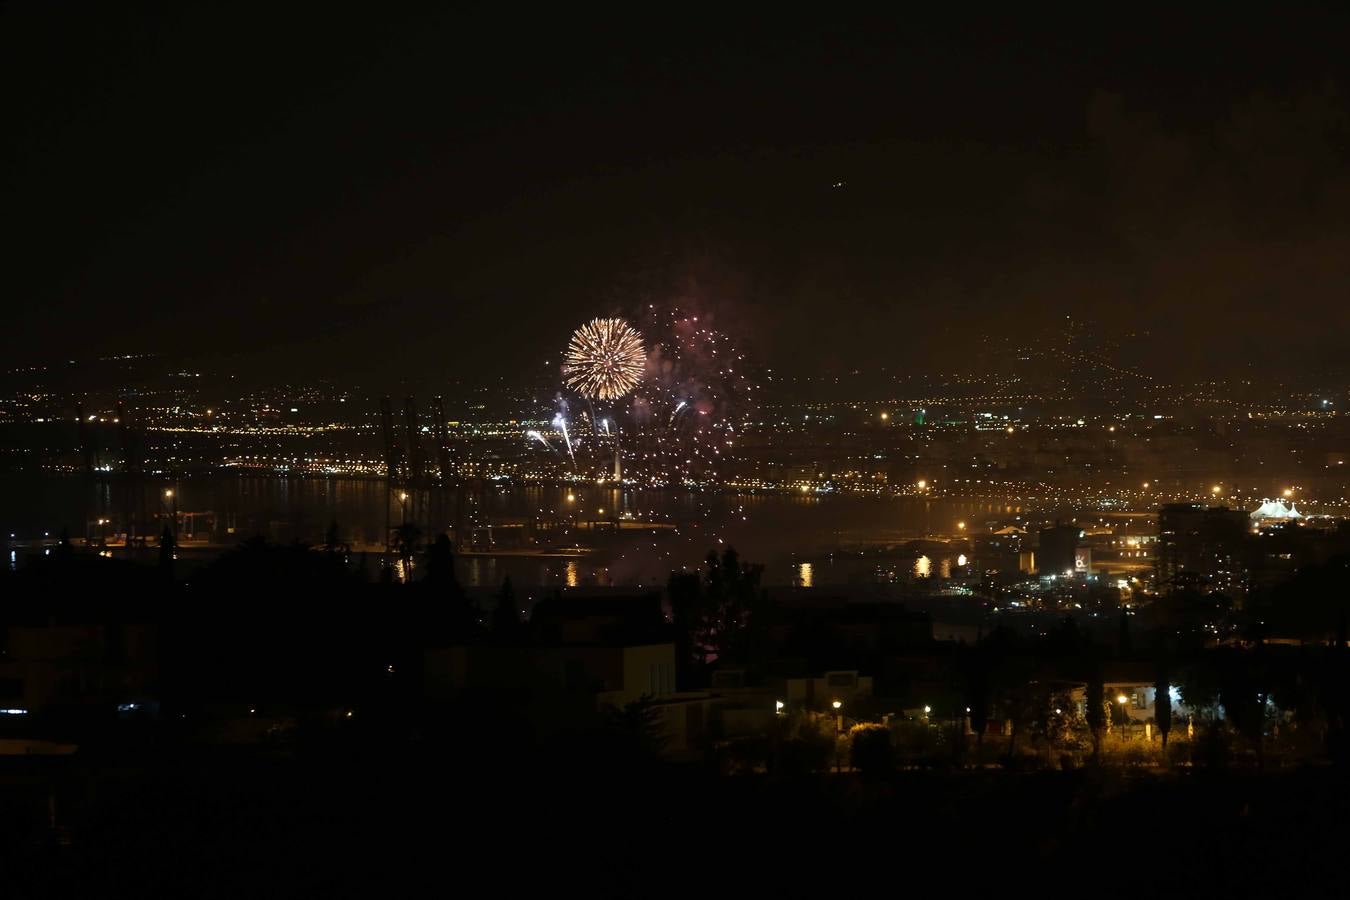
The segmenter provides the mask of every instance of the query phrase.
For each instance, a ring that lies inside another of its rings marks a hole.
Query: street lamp
[[[164,492],[165,499],[171,503],[171,511],[172,533],[175,539],[177,534],[177,501],[176,492],[172,489],[166,488]]]
[[[1129,698],[1121,692],[1115,699],[1120,706],[1122,719],[1122,739],[1127,739],[1127,733],[1128,713],[1126,709],[1126,704]]]
[[[836,775],[841,771],[841,764],[839,748],[839,740],[843,730],[843,716],[841,711],[842,703],[840,700],[836,699],[830,703],[836,714]]]
[[[399,495],[399,500],[401,504],[401,510],[403,522],[407,523],[407,503],[409,496],[406,491],[401,491]]]

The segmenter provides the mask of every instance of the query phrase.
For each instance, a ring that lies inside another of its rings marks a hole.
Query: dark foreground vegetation
[[[90,804],[80,840],[67,847],[53,842],[8,855],[6,896],[85,896],[282,897],[368,894],[405,897],[425,885],[438,892],[513,896],[535,890],[586,896],[835,896],[841,891],[938,891],[947,896],[994,890],[1036,894],[1238,896],[1284,891],[1297,896],[1333,890],[1342,880],[1350,796],[1343,774],[1326,769],[1267,774],[1130,774],[1109,770],[1023,774],[966,771],[905,773],[874,783],[850,776],[724,778],[693,769],[601,767],[574,754],[494,759],[496,735],[469,731],[453,745],[392,754],[351,745],[294,759],[196,757],[129,766],[87,767],[64,775],[63,790],[86,794]]]
[[[558,641],[520,613],[508,584],[486,609],[459,590],[447,544],[399,548],[423,573],[412,585],[361,571],[340,548],[275,547],[253,541],[189,578],[176,576],[170,551],[153,565],[114,564],[63,547],[51,559],[0,578],[6,682],[4,708],[39,696],[31,682],[54,679],[42,705],[0,719],[0,856],[6,896],[404,896],[420,890],[511,896],[534,890],[582,896],[825,896],[847,891],[1237,895],[1333,892],[1342,879],[1350,809],[1345,749],[1346,657],[1343,596],[1337,588],[1306,592],[1317,601],[1307,643],[1271,645],[1260,634],[1217,648],[1186,623],[1101,644],[1071,626],[1035,640],[995,632],[972,647],[923,643],[893,647],[895,657],[923,660],[931,680],[877,678],[889,697],[933,705],[934,716],[883,718],[882,697],[850,699],[847,716],[804,706],[768,716],[769,728],[734,740],[714,733],[680,759],[670,754],[649,698],[606,710],[592,687],[509,681],[434,697],[427,692],[426,661],[446,647],[510,648],[513,659],[541,658]],[[883,672],[887,656],[865,657],[819,621],[784,626],[758,590],[757,573],[728,554],[669,586],[670,620],[627,622],[624,638],[673,645],[683,695],[704,689],[713,656],[767,672],[790,650],[816,672],[848,664]],[[1195,721],[1168,723],[1164,706],[1145,723],[1114,723],[1101,672],[1116,663],[1141,663],[1161,698],[1176,684]],[[1095,699],[1073,713],[1072,684]],[[1007,736],[994,737],[993,720],[1008,722]]]

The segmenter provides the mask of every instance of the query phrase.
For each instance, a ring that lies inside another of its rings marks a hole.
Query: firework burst
[[[562,369],[565,386],[585,401],[574,416],[563,393],[546,401],[552,408],[540,422],[551,422],[559,447],[526,433],[571,465],[569,476],[655,487],[678,486],[701,488],[722,484],[735,476],[735,459],[756,393],[745,358],[728,335],[712,327],[709,319],[669,305],[650,304],[634,310],[631,318],[596,319],[576,331],[566,352]],[[641,326],[641,336],[629,321]]]
[[[566,352],[563,367],[563,376],[569,387],[588,399],[616,400],[633,391],[641,381],[646,365],[647,355],[640,335],[625,320],[618,318],[597,318],[577,329],[573,334]]]
[[[714,484],[727,474],[727,466],[739,441],[739,433],[754,395],[754,384],[747,378],[745,358],[726,334],[714,328],[707,319],[672,306],[652,304],[638,318],[645,332],[654,336],[644,381],[632,404],[632,415],[638,426],[635,437],[635,463],[642,462],[655,483]]]

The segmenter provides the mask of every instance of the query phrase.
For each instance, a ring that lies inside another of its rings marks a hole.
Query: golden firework
[[[563,376],[569,386],[585,397],[602,400],[618,399],[633,390],[641,380],[646,365],[646,352],[640,334],[622,318],[597,318],[577,329],[572,336],[564,358]]]

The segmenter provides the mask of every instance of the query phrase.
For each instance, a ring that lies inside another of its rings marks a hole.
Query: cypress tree
[[[1103,703],[1104,687],[1099,667],[1094,667],[1086,687],[1085,715],[1086,721],[1092,733],[1094,762],[1099,761],[1101,734],[1104,723],[1104,712]]]

